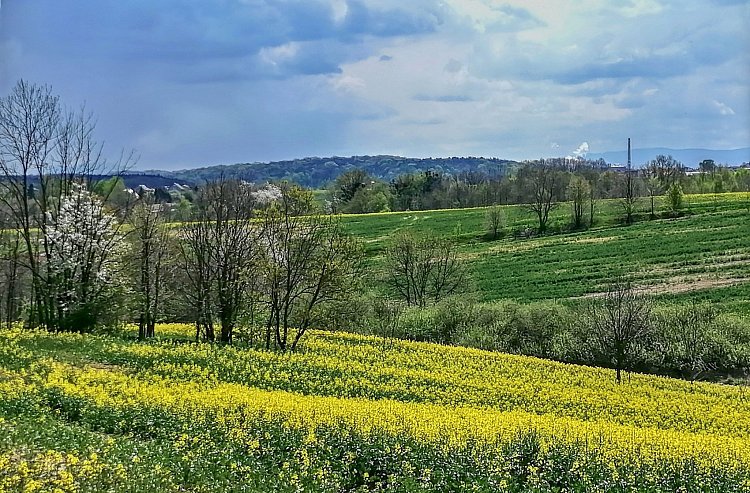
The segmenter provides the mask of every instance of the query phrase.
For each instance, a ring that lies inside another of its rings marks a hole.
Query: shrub
[[[678,214],[682,210],[683,206],[683,202],[684,194],[682,188],[680,184],[676,182],[671,185],[667,191],[666,196],[668,206],[673,215]]]

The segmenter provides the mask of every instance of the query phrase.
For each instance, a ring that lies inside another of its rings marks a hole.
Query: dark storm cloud
[[[339,64],[362,52],[356,46],[365,36],[388,37],[431,32],[441,21],[438,10],[418,11],[409,8],[373,9],[358,1],[348,2],[346,16],[337,22],[331,5],[327,2],[308,0],[262,1],[257,0],[220,2],[172,0],[148,1],[78,0],[74,3],[45,0],[15,0],[11,3],[6,0],[3,8],[9,11],[15,26],[13,35],[28,50],[37,50],[72,59],[97,57],[106,58],[117,57],[118,61],[134,63],[161,63],[177,67],[181,64],[193,65],[216,60],[245,62],[245,76],[337,73]],[[291,43],[323,42],[329,43],[302,48],[293,59],[285,62],[284,67],[266,74],[256,60],[264,49],[276,47]],[[243,70],[235,69],[231,78],[239,77]],[[333,44],[355,47],[349,51]]]

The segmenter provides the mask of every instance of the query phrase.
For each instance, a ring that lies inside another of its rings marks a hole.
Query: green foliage
[[[354,170],[361,170],[365,173],[378,179],[389,182],[404,174],[417,173],[433,170],[448,174],[456,174],[480,171],[494,175],[502,175],[508,167],[514,165],[513,161],[494,158],[472,157],[430,158],[425,159],[383,155],[377,156],[360,156],[321,158],[315,157],[267,163],[249,163],[199,168],[164,174],[186,182],[201,183],[217,180],[221,177],[243,179],[257,183],[272,182],[287,180],[308,187],[322,187],[344,173]]]
[[[673,215],[679,214],[683,207],[684,194],[681,186],[678,182],[674,182],[668,189],[666,194],[667,204],[670,210]]]
[[[358,169],[354,169],[339,176],[333,183],[331,187],[331,206],[335,212],[348,213],[361,213],[384,212],[390,211],[391,192],[387,184]]]
[[[458,341],[462,345],[484,349],[566,360],[578,360],[570,356],[574,348],[564,344],[564,339],[570,332],[575,320],[573,311],[564,305],[553,302],[545,302],[529,304],[522,304],[512,301],[501,301],[476,306],[472,312],[467,313],[464,319],[464,329]]]

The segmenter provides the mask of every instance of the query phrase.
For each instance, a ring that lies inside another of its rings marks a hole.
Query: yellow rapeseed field
[[[495,453],[496,470],[484,471],[512,490],[515,476],[497,464],[522,437],[534,437],[536,457],[556,457],[561,448],[576,451],[566,468],[582,470],[576,480],[578,485],[659,484],[659,474],[689,464],[691,482],[702,484],[720,471],[729,478],[721,491],[739,491],[750,486],[750,404],[742,388],[639,375],[634,375],[618,387],[609,371],[482,351],[341,334],[313,333],[299,353],[279,354],[258,349],[163,342],[144,344],[101,336],[59,335],[13,330],[0,333],[0,390],[4,404],[22,402],[35,413],[47,413],[111,435],[165,440],[180,462],[207,450],[231,449],[262,458],[282,442],[293,448],[292,459],[280,464],[279,476],[299,491],[321,488],[334,475],[336,459],[355,464],[362,451],[354,447],[347,455],[326,458],[338,429],[361,448],[376,448],[384,458],[410,450],[410,465],[399,465],[404,475],[419,478],[420,488],[440,484],[433,468],[424,474],[426,461],[467,451],[480,464]],[[55,489],[78,492],[75,474],[100,474],[109,468],[127,476],[123,464],[106,466],[79,451],[52,449],[27,452],[19,445],[0,453],[0,491]],[[544,464],[530,463],[523,472],[527,487],[531,477],[541,481]],[[387,479],[375,484],[370,470],[357,473],[365,486],[394,485]],[[162,332],[190,333],[189,326],[162,327]],[[76,463],[51,474],[49,464]],[[591,460],[606,482],[591,472]],[[6,419],[20,419],[7,411]]]

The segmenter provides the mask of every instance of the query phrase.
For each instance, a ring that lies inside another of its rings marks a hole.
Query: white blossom
[[[271,184],[266,184],[265,186],[252,193],[252,196],[255,201],[261,205],[266,205],[278,200],[282,199],[282,190],[278,186]]]
[[[115,216],[106,211],[101,201],[82,186],[76,186],[70,194],[62,197],[56,213],[47,212],[47,225],[44,238],[44,252],[49,284],[60,307],[67,312],[91,302],[106,286],[114,281],[118,269],[122,236],[118,230]]]

